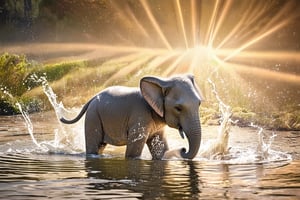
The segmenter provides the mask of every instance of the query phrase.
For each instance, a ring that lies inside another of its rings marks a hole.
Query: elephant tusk
[[[184,134],[185,134],[182,128],[183,127],[179,127],[179,133],[182,139],[184,139]]]

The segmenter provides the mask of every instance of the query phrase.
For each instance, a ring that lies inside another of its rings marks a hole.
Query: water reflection
[[[97,179],[102,179],[109,178],[116,181],[109,184],[100,183],[92,183],[95,189],[108,189],[113,186],[121,189],[125,188],[139,193],[143,193],[143,198],[150,199],[157,199],[163,197],[169,199],[184,199],[182,198],[196,199],[202,197],[209,198],[220,197],[218,198],[243,197],[256,197],[256,194],[261,193],[260,188],[258,185],[265,176],[269,166],[261,165],[238,165],[216,164],[191,161],[167,161],[115,160],[109,160],[95,159],[86,161],[86,167],[88,171],[88,176]],[[130,182],[122,183],[117,181],[130,179]],[[274,168],[280,171],[282,163]],[[299,188],[299,181],[296,187]],[[261,194],[265,195],[265,190]]]
[[[41,199],[45,198],[66,199],[117,199],[121,198],[136,199],[228,199],[236,198],[267,199],[278,197],[299,198],[300,180],[298,170],[300,166],[298,143],[300,138],[296,132],[277,132],[277,136],[272,144],[272,148],[284,152],[289,152],[295,160],[293,162],[289,159],[272,159],[265,162],[253,162],[254,151],[257,145],[257,130],[253,129],[233,127],[229,143],[232,148],[230,152],[237,157],[230,162],[219,160],[204,160],[197,156],[194,161],[178,160],[170,160],[154,161],[147,159],[147,151],[143,155],[144,160],[130,160],[124,159],[124,149],[120,152],[114,148],[108,148],[107,155],[103,157],[93,158],[87,158],[82,154],[71,155],[67,149],[59,154],[55,151],[40,151],[32,142],[30,137],[19,133],[26,132],[21,120],[16,117],[0,117],[0,124],[1,130],[0,141],[0,199]],[[53,140],[53,125],[56,119],[53,113],[42,113],[31,116],[36,126],[38,141],[44,143]],[[177,148],[183,144],[177,131],[168,130],[168,139],[171,149]],[[218,127],[209,127],[203,126],[203,142],[215,138]],[[79,129],[78,133],[82,134],[83,130]],[[282,155],[274,151],[276,155]]]
[[[65,157],[60,158],[59,156],[35,155],[10,154],[0,156],[1,172],[1,178],[0,182],[14,182],[19,180],[32,181],[53,180],[62,179],[66,179],[74,177],[79,177],[79,175],[85,178],[86,174],[80,166],[83,161],[75,159],[69,160],[68,158],[66,161]]]
[[[282,197],[299,198],[300,180],[300,176],[298,172],[300,165],[300,161],[295,161],[288,163],[283,162],[264,164],[249,164],[237,165],[213,162],[187,161],[181,160],[173,161],[127,160],[123,158],[87,158],[83,156],[27,154],[0,154],[0,188],[1,198],[6,199],[18,199],[57,198],[63,199],[72,198],[79,198],[84,199],[88,198],[113,199],[121,198],[138,199],[213,199],[217,198],[222,199],[240,198],[261,199],[266,199],[278,197]]]
[[[108,184],[104,183],[92,183],[94,189],[109,189],[112,187],[116,187],[120,189],[128,189],[143,195],[143,199],[158,199],[163,197],[169,199],[196,198],[200,196],[202,184],[199,172],[203,167],[198,163],[190,161],[161,161],[139,160],[90,159],[85,162],[88,172],[88,176],[100,180],[108,178],[115,181]],[[131,180],[126,183],[125,180]]]
[[[170,161],[157,161],[135,160],[123,160],[101,159],[86,160],[86,167],[88,171],[88,176],[97,179],[109,179],[115,181],[108,184],[102,183],[92,183],[94,189],[108,189],[112,188],[127,189],[142,194],[144,198],[154,199],[163,196],[168,197],[173,197],[177,196],[176,193],[181,194],[189,194],[191,193],[189,185],[189,177],[188,168],[177,162],[176,167],[177,171],[172,178],[170,176],[172,168],[168,167],[170,165]],[[130,182],[125,182],[125,180],[130,180]],[[180,172],[178,177],[178,172]]]

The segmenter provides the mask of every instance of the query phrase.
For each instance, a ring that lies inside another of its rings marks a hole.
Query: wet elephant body
[[[126,157],[136,157],[140,156],[143,147],[147,139],[149,139],[156,134],[161,136],[159,137],[164,137],[161,132],[164,126],[164,120],[156,115],[142,96],[138,88],[132,88],[115,86],[106,89],[100,93],[91,101],[86,113],[85,126],[86,148],[86,152],[89,154],[97,154],[99,149],[107,144],[115,145],[118,146],[127,145]],[[124,112],[120,112],[121,109]]]
[[[169,78],[147,77],[141,79],[139,88],[133,88],[118,86],[113,86],[104,90],[91,99],[82,109],[78,116],[72,120],[67,120],[61,117],[61,121],[68,124],[77,122],[83,115],[86,111],[85,124],[86,154],[97,154],[102,152],[107,144],[116,145],[127,145],[125,157],[130,158],[137,158],[141,155],[144,145],[147,144],[153,159],[161,159],[168,150],[168,146],[165,135],[164,128],[166,125],[178,129],[182,136],[185,134],[189,142],[189,152],[181,148],[181,157],[190,159],[194,158],[199,149],[201,138],[201,129],[199,117],[199,107],[201,100],[199,91],[194,82],[194,78],[189,75],[184,75]]]

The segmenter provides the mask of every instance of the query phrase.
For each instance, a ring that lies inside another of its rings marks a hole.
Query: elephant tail
[[[86,112],[89,105],[93,99],[92,99],[84,105],[80,112],[75,118],[70,120],[66,119],[63,117],[60,118],[60,121],[63,123],[68,124],[72,124],[78,122],[80,119],[85,113]]]

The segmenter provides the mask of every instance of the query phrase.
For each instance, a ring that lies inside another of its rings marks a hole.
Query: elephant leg
[[[168,151],[169,148],[165,137],[163,131],[162,131],[155,134],[147,140],[147,145],[152,156],[153,161],[154,160],[158,160],[162,159],[166,151]]]
[[[146,127],[141,126],[139,122],[137,125],[129,129],[128,138],[126,150],[126,155],[125,153],[126,158],[138,158],[141,156],[143,149],[144,146],[148,137],[148,133],[149,134]]]
[[[86,150],[86,154],[95,154],[102,153],[106,145],[103,140],[104,138],[103,128],[102,127],[100,118],[97,112],[93,110],[88,110],[87,114],[86,112],[85,125],[85,132]]]

